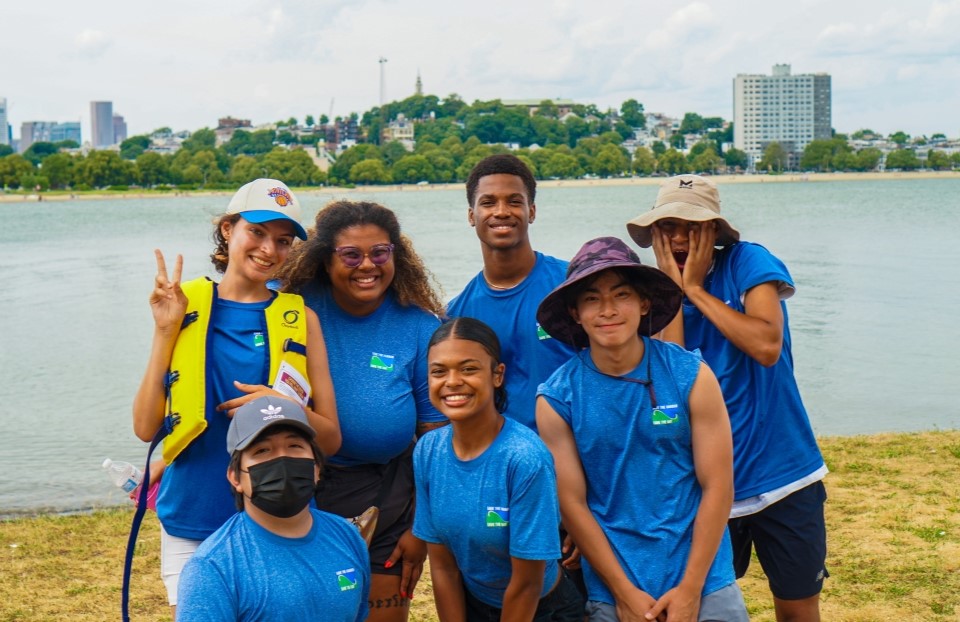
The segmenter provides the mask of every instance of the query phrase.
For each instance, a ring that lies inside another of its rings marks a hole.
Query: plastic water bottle
[[[108,458],[102,462],[102,467],[115,485],[121,488],[128,493],[134,491],[139,485],[143,478],[143,472],[135,466],[129,463],[121,461],[114,461]]]

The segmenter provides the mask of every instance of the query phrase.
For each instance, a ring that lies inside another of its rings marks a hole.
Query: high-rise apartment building
[[[748,154],[753,162],[761,158],[766,147],[773,142],[779,142],[794,159],[798,159],[806,145],[815,139],[830,138],[832,134],[831,95],[831,76],[824,73],[791,75],[789,64],[778,64],[773,67],[772,75],[752,74],[738,74],[734,80],[734,146]]]
[[[91,103],[91,144],[95,149],[107,147],[115,144],[113,120],[113,111],[112,102],[100,101],[95,101]]]
[[[7,107],[7,102],[6,98],[0,97],[0,144],[6,145],[10,145],[10,132],[8,124]]]

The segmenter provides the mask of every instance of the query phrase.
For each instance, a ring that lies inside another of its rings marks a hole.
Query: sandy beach
[[[800,183],[846,181],[874,181],[916,179],[960,179],[960,171],[914,171],[910,172],[853,172],[831,173],[789,173],[778,175],[719,175],[709,176],[719,185],[753,183]],[[232,196],[233,190],[162,191],[144,190],[132,190],[120,192],[106,192],[100,191],[80,192],[55,191],[40,193],[0,192],[0,203],[151,198],[166,197],[213,196]],[[407,192],[429,192],[441,190],[463,190],[463,183],[404,185],[399,184],[362,186],[352,188],[332,186],[293,188],[297,193],[308,195],[339,195],[357,192],[369,193],[402,191]],[[643,186],[658,185],[664,177],[631,177],[625,178],[554,180],[541,180],[537,182],[540,188],[611,186]]]

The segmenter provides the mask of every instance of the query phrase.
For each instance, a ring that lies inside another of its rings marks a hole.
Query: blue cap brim
[[[240,212],[240,215],[249,222],[256,224],[260,224],[271,221],[278,220],[286,220],[292,223],[294,227],[296,236],[302,240],[307,240],[307,235],[306,231],[301,224],[288,216],[279,212],[270,210],[252,210],[250,211]]]

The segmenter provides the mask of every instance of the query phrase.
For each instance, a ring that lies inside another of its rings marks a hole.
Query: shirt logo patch
[[[356,589],[358,582],[356,575],[356,571],[353,567],[348,569],[342,570],[336,572],[337,580],[340,591],[346,591]]]
[[[264,336],[262,332],[255,332],[253,342],[255,347],[261,347],[265,345],[265,340]]]
[[[395,358],[393,355],[388,355],[374,352],[371,356],[370,363],[370,367],[376,369],[387,371],[393,371]]]
[[[537,325],[537,335],[539,340],[544,340],[552,338],[542,327],[538,322]]]
[[[509,524],[509,508],[505,507],[488,506],[487,509],[485,522],[487,527],[507,527]]]
[[[652,415],[652,425],[666,425],[675,423],[679,418],[679,408],[677,404],[671,404],[667,405],[661,405],[655,408],[654,409]]]

